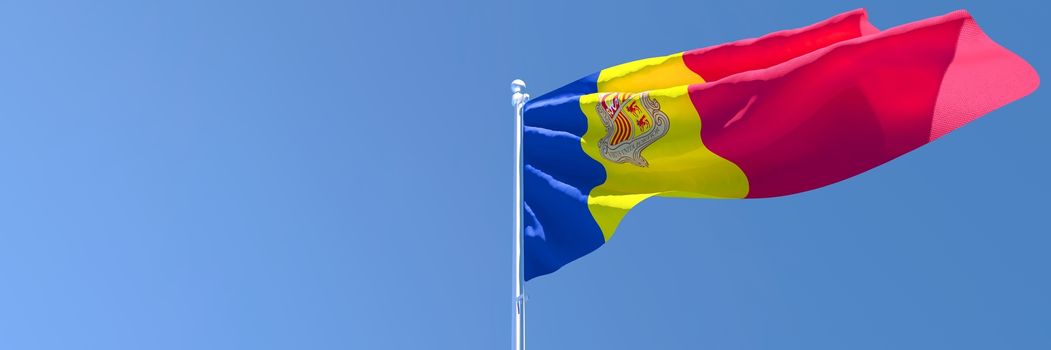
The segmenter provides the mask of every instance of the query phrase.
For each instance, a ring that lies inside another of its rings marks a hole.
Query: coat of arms
[[[656,99],[649,97],[648,93],[635,94],[629,93],[608,93],[600,96],[600,100],[596,107],[596,111],[601,118],[607,132],[598,144],[601,155],[608,160],[619,163],[630,163],[640,167],[647,167],[648,163],[641,155],[642,151],[667,133],[669,126],[668,116],[660,110],[660,104]]]

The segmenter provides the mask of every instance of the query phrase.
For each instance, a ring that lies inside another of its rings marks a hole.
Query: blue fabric
[[[528,102],[524,112],[523,149],[524,164],[523,175],[523,212],[524,276],[526,280],[556,271],[564,265],[593,251],[605,242],[600,229],[587,207],[587,197],[592,189],[605,181],[606,174],[602,166],[582,151],[579,140],[587,130],[586,117],[580,109],[579,96],[596,92],[597,72]]]

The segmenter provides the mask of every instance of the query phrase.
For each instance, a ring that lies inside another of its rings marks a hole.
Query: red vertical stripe
[[[805,191],[840,181],[870,169],[929,142],[936,110],[946,110],[943,120],[972,119],[977,116],[960,117],[961,101],[978,101],[982,108],[972,108],[979,115],[1021,97],[1036,88],[1036,74],[1023,60],[994,44],[977,29],[966,37],[960,36],[962,27],[974,24],[967,12],[956,13],[906,25],[880,33],[840,43],[768,69],[744,73],[716,83],[691,86],[690,96],[702,120],[702,140],[713,152],[739,165],[749,179],[750,197],[772,197]],[[965,80],[944,80],[947,69],[965,77],[984,71],[1012,72],[1012,81],[1001,81],[990,75],[1000,85]],[[950,101],[939,91],[955,91]],[[972,88],[959,89],[958,84],[971,84]],[[986,46],[976,50],[974,45],[979,42]]]
[[[757,39],[750,39],[684,52],[683,57],[684,63],[693,71],[709,82],[715,81],[737,73],[769,67],[840,41],[851,39],[864,35],[877,32],[876,28],[869,24],[865,10],[859,9],[839,15],[804,28],[775,32]]]

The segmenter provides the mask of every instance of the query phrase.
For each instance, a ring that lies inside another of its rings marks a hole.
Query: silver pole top
[[[523,92],[526,85],[524,81],[520,79],[516,79],[511,82],[511,91],[513,92],[512,101],[512,105],[517,108],[521,108],[524,104],[529,98],[529,95]]]

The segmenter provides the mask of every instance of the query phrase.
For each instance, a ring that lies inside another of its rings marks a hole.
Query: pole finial
[[[523,92],[526,85],[524,81],[520,79],[516,79],[511,82],[511,91],[513,92],[512,101],[512,105],[517,108],[521,108],[524,104],[529,98],[528,94]]]

